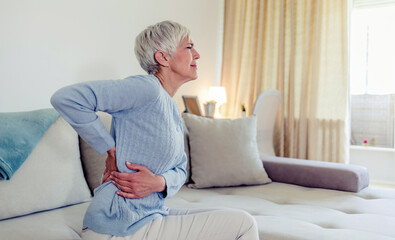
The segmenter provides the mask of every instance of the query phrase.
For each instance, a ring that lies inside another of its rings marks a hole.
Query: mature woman
[[[164,206],[165,199],[175,195],[185,181],[186,156],[184,152],[182,121],[178,108],[172,97],[181,85],[197,78],[197,61],[200,57],[190,38],[189,30],[177,23],[165,21],[149,27],[137,36],[135,44],[135,52],[142,68],[149,74],[142,76],[132,76],[122,80],[110,81],[96,81],[77,84],[60,89],[51,97],[51,103],[73,127],[83,139],[99,153],[108,153],[102,185],[95,189],[95,195],[84,217],[83,239],[109,239],[114,236],[125,237],[116,239],[252,239],[258,239],[257,229],[253,218],[245,212],[233,210],[205,210],[169,209]],[[97,110],[113,115],[111,133],[108,133],[96,114]]]

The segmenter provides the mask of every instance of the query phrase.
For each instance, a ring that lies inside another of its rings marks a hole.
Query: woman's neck
[[[171,97],[173,97],[178,89],[182,84],[181,82],[178,82],[169,76],[165,76],[165,74],[159,72],[153,75],[156,77],[157,77],[160,83],[164,89],[170,96]]]

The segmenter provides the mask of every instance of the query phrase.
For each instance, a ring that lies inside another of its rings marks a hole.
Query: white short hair
[[[185,38],[189,38],[190,32],[187,28],[175,22],[169,21],[163,21],[148,27],[137,36],[135,42],[135,49],[134,47],[135,54],[142,68],[149,74],[156,74],[159,70],[159,63],[155,60],[154,55],[156,51],[160,50],[172,56],[175,52],[177,47],[181,40]]]

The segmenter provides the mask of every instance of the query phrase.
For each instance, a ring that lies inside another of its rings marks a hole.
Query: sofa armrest
[[[338,190],[354,192],[358,192],[369,185],[369,174],[367,169],[361,166],[327,162],[308,160],[287,158],[262,156],[261,157],[263,164],[268,174],[272,181],[293,184],[303,186]]]

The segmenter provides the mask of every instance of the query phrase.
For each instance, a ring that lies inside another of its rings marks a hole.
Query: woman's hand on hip
[[[114,184],[120,191],[117,191],[117,194],[123,197],[128,198],[141,198],[147,196],[152,193],[157,192],[161,192],[165,190],[166,186],[166,182],[163,176],[156,175],[144,166],[128,162],[127,161],[126,166],[130,169],[137,172],[132,173],[128,173],[112,172],[110,177]]]
[[[110,178],[111,174],[111,172],[117,172],[118,170],[116,160],[116,147],[114,146],[113,148],[107,151],[106,166],[103,174],[102,183],[103,184],[111,180]]]

